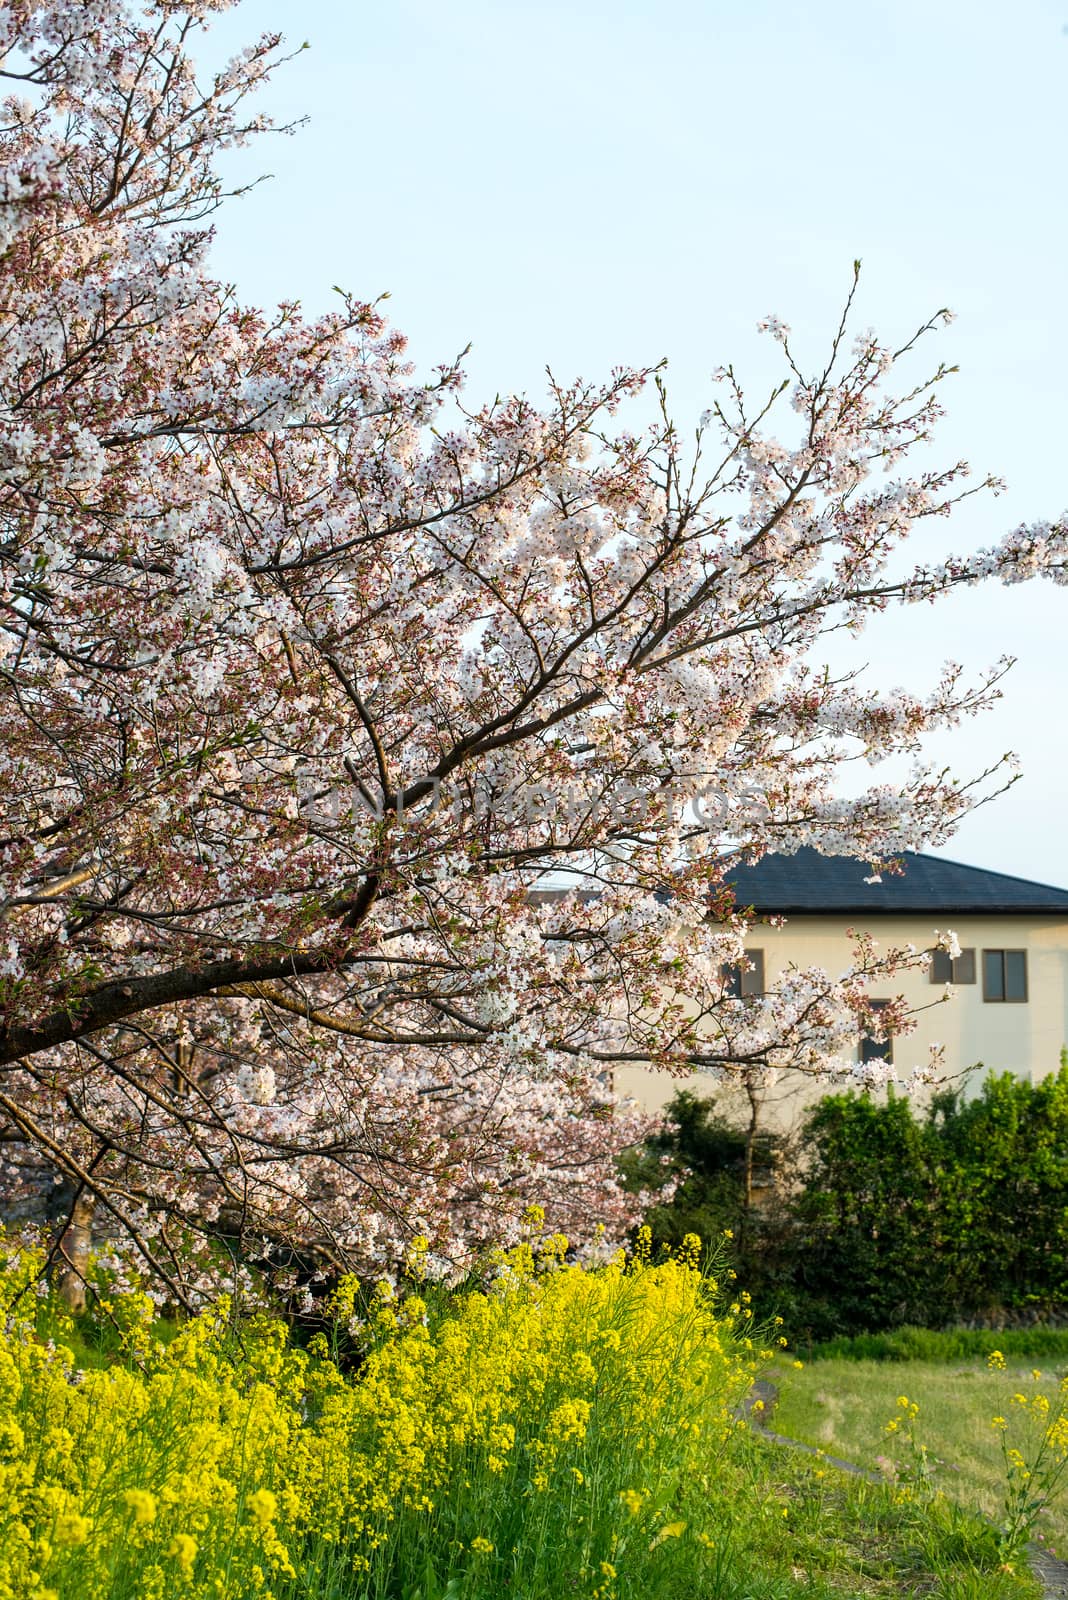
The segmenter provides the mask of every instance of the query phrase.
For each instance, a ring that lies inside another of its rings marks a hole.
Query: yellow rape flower
[[[265,1527],[273,1522],[276,1518],[278,1505],[277,1496],[270,1490],[262,1488],[257,1490],[248,1498],[247,1507],[255,1524],[260,1527]]]
[[[153,1342],[142,1359],[69,1381],[70,1367],[13,1324],[0,1325],[0,1396],[26,1435],[18,1456],[39,1462],[44,1527],[57,1547],[91,1531],[69,1495],[70,1462],[83,1464],[94,1486],[114,1484],[123,1464],[137,1459],[139,1478],[153,1487],[126,1492],[94,1488],[92,1538],[125,1516],[144,1525],[128,1543],[137,1566],[129,1587],[142,1600],[171,1600],[196,1579],[205,1597],[250,1600],[305,1581],[294,1558],[310,1543],[345,1555],[363,1588],[381,1587],[382,1565],[405,1519],[421,1519],[420,1536],[435,1537],[460,1500],[479,1493],[488,1473],[517,1472],[533,1494],[575,1499],[576,1523],[584,1515],[589,1476],[584,1441],[594,1429],[629,1447],[658,1483],[667,1471],[700,1483],[716,1448],[732,1434],[734,1398],[745,1390],[758,1356],[754,1343],[748,1355],[710,1297],[716,1292],[682,1251],[657,1265],[618,1254],[595,1273],[568,1262],[554,1240],[538,1255],[529,1240],[517,1250],[496,1253],[493,1282],[450,1303],[424,1325],[420,1299],[402,1300],[388,1284],[366,1293],[383,1317],[357,1376],[339,1373],[324,1340],[317,1360],[289,1346],[285,1329],[265,1316],[244,1320],[241,1361],[233,1362],[224,1306],[188,1321],[167,1348]],[[0,1597],[37,1592],[0,1549]],[[272,1486],[245,1495],[241,1485],[251,1461],[272,1462]],[[637,1486],[619,1491],[620,1512],[638,1519],[650,1503]],[[602,1600],[613,1600],[615,1572],[590,1564]],[[339,1285],[336,1313],[355,1305],[353,1281]],[[679,1538],[682,1526],[666,1523],[657,1537]],[[25,1402],[7,1402],[26,1385]]]
[[[92,1525],[90,1518],[76,1512],[65,1512],[58,1517],[55,1525],[54,1536],[56,1542],[62,1545],[73,1546],[83,1545],[87,1542]]]
[[[156,1518],[158,1502],[156,1496],[149,1491],[132,1487],[124,1492],[122,1498],[124,1504],[133,1515],[136,1524],[145,1525],[153,1522]]]
[[[198,1548],[196,1540],[187,1533],[176,1533],[168,1546],[167,1554],[174,1559],[183,1577],[187,1578],[192,1576]]]

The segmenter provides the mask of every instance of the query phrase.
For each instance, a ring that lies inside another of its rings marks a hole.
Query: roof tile
[[[824,855],[805,846],[792,855],[769,854],[753,866],[740,867],[730,875],[738,905],[763,913],[905,913],[916,912],[1068,915],[1068,890],[1042,884],[920,853],[905,851],[898,857],[904,868],[902,875],[883,873],[881,883],[864,882],[873,875],[869,862],[860,858]]]

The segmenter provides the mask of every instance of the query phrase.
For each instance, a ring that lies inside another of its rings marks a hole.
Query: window
[[[989,1002],[1025,1003],[1028,999],[1028,984],[1026,950],[983,950],[983,1000]]]
[[[726,994],[735,997],[750,997],[764,995],[765,988],[764,952],[760,949],[748,949],[744,952],[747,965],[733,963],[724,965],[721,973]]]
[[[930,980],[932,984],[943,985],[948,983],[959,984],[976,984],[976,953],[974,948],[962,949],[958,957],[952,958],[946,949],[933,949],[930,971]]]
[[[877,1040],[862,1032],[860,1044],[860,1058],[862,1062],[880,1060],[892,1064],[893,1060],[892,1038]],[[883,1010],[889,1003],[885,1000],[869,1000],[868,1005],[870,1010],[877,1012]]]

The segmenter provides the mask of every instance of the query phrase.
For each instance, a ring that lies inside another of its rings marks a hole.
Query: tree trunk
[[[745,1087],[750,1109],[750,1115],[745,1137],[744,1160],[744,1206],[741,1231],[742,1237],[740,1242],[743,1252],[748,1244],[753,1204],[753,1181],[754,1153],[759,1127],[763,1096],[750,1077],[746,1076]]]
[[[96,1202],[95,1195],[82,1190],[75,1195],[59,1246],[61,1261],[56,1280],[56,1291],[69,1310],[74,1313],[84,1312],[86,1305],[86,1273],[92,1241],[92,1225]]]

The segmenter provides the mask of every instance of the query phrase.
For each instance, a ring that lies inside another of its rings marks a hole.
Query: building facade
[[[933,947],[938,932],[955,931],[962,955],[952,963],[945,952],[936,952],[929,974],[903,973],[888,985],[888,993],[903,993],[916,1015],[916,1030],[886,1046],[857,1037],[857,1058],[889,1052],[897,1077],[927,1063],[932,1044],[943,1046],[946,1080],[967,1087],[970,1069],[1009,1071],[1035,1080],[1058,1068],[1061,1049],[1068,1043],[1068,891],[922,854],[903,852],[904,872],[872,883],[869,863],[852,858],[823,856],[807,847],[790,856],[770,855],[753,867],[740,868],[732,880],[738,906],[751,906],[756,918],[745,948],[753,969],[742,976],[743,992],[759,993],[789,967],[821,966],[833,975],[851,963],[850,930],[868,932],[882,946],[913,944],[921,949]],[[628,1067],[616,1075],[616,1092],[632,1096],[651,1110],[660,1108],[681,1085],[721,1096],[720,1083],[701,1075],[681,1081]],[[791,1124],[809,1100],[827,1092],[829,1086],[785,1077],[768,1093],[768,1108],[774,1121]],[[785,926],[772,928],[759,918],[785,916]],[[952,984],[952,999],[942,1000],[947,983]]]

